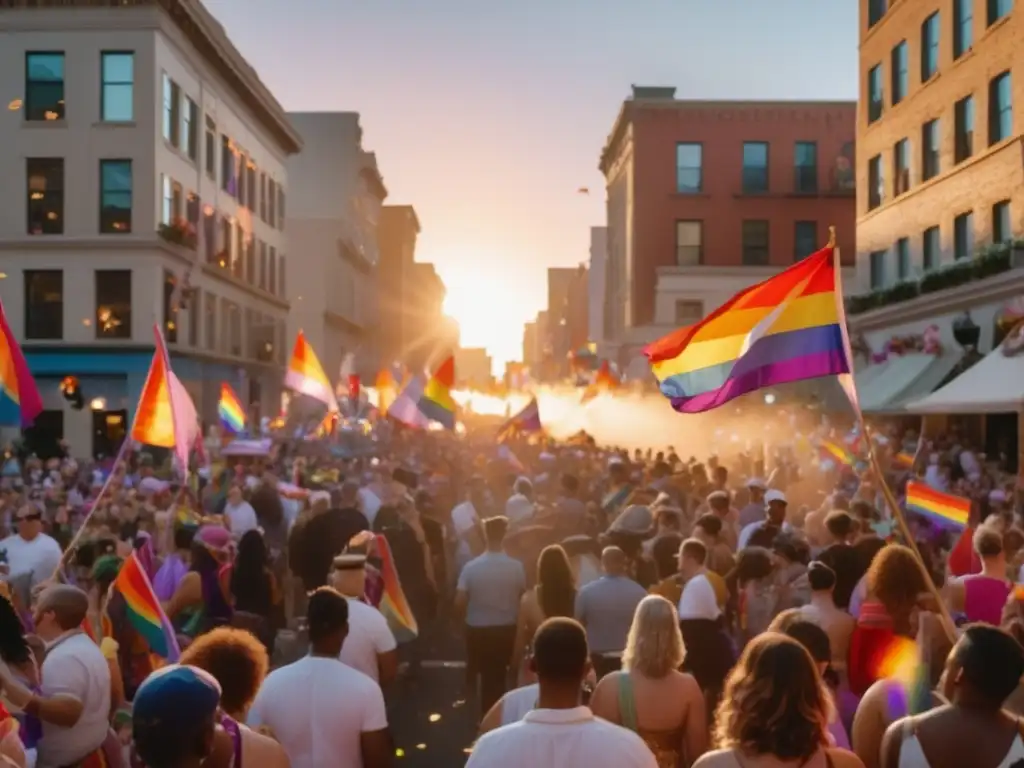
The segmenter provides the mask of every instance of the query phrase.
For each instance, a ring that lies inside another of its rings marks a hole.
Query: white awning
[[[953,369],[960,358],[959,354],[938,355],[917,353],[891,357],[886,363],[884,372],[876,376],[862,389],[858,386],[858,395],[862,411],[867,412],[879,412],[899,409],[898,403],[922,396],[938,385]]]
[[[987,355],[981,360],[945,386],[928,396],[909,403],[904,410],[911,413],[984,414],[1018,412],[1024,405],[1024,355],[1009,357],[1005,355],[1001,346]]]
[[[905,413],[907,405],[931,394],[946,380],[963,358],[962,352],[955,354],[945,354],[938,356],[932,356],[932,363],[925,368],[912,382],[897,394],[894,398],[884,405],[872,408],[870,412],[878,414],[894,414]]]

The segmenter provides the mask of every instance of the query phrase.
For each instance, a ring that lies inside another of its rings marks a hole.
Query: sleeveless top
[[[904,722],[898,768],[930,768],[929,762],[918,739],[914,717],[909,719]],[[1021,727],[1020,725],[1007,753],[996,768],[1014,768],[1024,762],[1024,742],[1021,735]]]
[[[1006,580],[980,575],[970,575],[963,578],[964,588],[964,611],[970,623],[983,622],[996,626],[1000,626],[1002,610],[1013,586]]]
[[[632,678],[626,672],[618,675],[618,697],[619,715],[622,726],[640,736],[655,757],[658,768],[678,768],[682,759],[680,744],[685,723],[671,729],[655,730],[641,729],[638,724]]]

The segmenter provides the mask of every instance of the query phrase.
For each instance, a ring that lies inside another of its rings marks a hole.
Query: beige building
[[[376,337],[379,257],[378,232],[382,204],[387,194],[374,154],[363,149],[360,115],[353,112],[290,113],[290,120],[303,136],[304,150],[288,159],[287,172],[293,189],[288,210],[288,237],[293,256],[288,265],[291,308],[288,325],[290,339],[301,329],[317,353],[329,378],[336,379],[346,354],[353,353],[357,372],[371,382],[380,361]]]
[[[487,387],[493,383],[492,359],[485,348],[460,348],[454,349],[455,374],[457,387]]]
[[[0,48],[0,79],[5,93],[21,95],[21,103],[0,115],[0,172],[12,193],[0,212],[0,292],[11,328],[23,347],[47,409],[26,436],[35,451],[48,452],[56,438],[66,437],[75,456],[112,452],[129,423],[152,356],[154,323],[163,327],[176,373],[189,390],[204,421],[214,420],[220,382],[228,380],[255,415],[276,413],[287,347],[286,326],[289,290],[285,231],[286,157],[301,150],[301,139],[276,101],[200,2],[133,0],[116,7],[100,7],[87,0],[11,0],[0,11],[4,43]],[[58,383],[68,375],[78,379],[86,408],[74,411],[61,395]]]

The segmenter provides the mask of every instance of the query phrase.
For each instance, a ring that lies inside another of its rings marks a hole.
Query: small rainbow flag
[[[245,410],[234,392],[228,383],[222,381],[218,409],[218,415],[224,430],[231,434],[238,434],[244,431],[246,421]]]
[[[381,600],[378,608],[387,620],[393,634],[398,643],[408,642],[418,636],[418,624],[403,591],[389,544],[385,536],[378,535],[374,537],[375,548],[381,561],[380,571],[384,586]]]
[[[449,356],[439,367],[427,383],[418,402],[418,410],[429,419],[437,422],[448,429],[455,429],[455,418],[457,407],[451,395],[451,391],[454,386],[455,372],[454,357]]]
[[[130,436],[134,441],[148,445],[172,448],[182,467],[187,471],[189,454],[199,433],[198,421],[191,398],[171,369],[169,356],[159,325],[154,325],[155,351],[136,409]]]
[[[662,391],[677,412],[692,413],[708,411],[744,394],[783,383],[847,373],[852,370],[845,351],[841,306],[842,298],[835,263],[835,248],[828,246],[774,276],[739,293],[700,322],[681,329],[653,343],[644,350]]]
[[[124,562],[119,573],[112,586],[125,600],[128,618],[132,626],[145,641],[153,653],[172,663],[177,661],[180,655],[180,651],[174,631],[135,552],[132,552]]]
[[[916,512],[941,525],[961,529],[967,526],[971,509],[971,503],[969,499],[940,492],[923,483],[912,481],[907,483],[906,494],[906,508],[910,511]]]
[[[875,659],[877,663],[875,670],[876,678],[890,681],[894,684],[888,689],[887,694],[890,716],[901,716],[925,712],[931,708],[931,702],[929,670],[915,641],[909,638],[893,635],[887,647],[883,648]]]
[[[516,435],[542,431],[542,427],[537,400],[534,396],[527,405],[517,413],[512,416],[498,429],[497,440],[502,442]]]
[[[1,303],[0,306],[0,425],[7,426],[30,427],[43,408],[43,403],[24,356],[9,327]]]
[[[847,467],[853,467],[856,463],[856,457],[844,446],[831,440],[822,440],[819,446],[822,451],[830,458],[838,462]]]
[[[313,398],[327,405],[330,410],[336,412],[340,411],[334,391],[314,351],[307,341],[301,329],[298,334],[284,382],[287,387],[295,391]]]
[[[913,455],[902,450],[893,457],[893,464],[900,468],[907,470],[913,469],[915,461]]]

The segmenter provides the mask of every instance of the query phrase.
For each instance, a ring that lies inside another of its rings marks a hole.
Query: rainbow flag
[[[145,641],[154,654],[172,663],[178,660],[180,652],[175,633],[155,594],[151,583],[135,552],[132,552],[124,562],[119,573],[112,586],[125,600],[128,618],[132,626]]]
[[[148,445],[173,448],[182,468],[187,471],[189,453],[199,432],[198,417],[190,397],[171,369],[169,356],[159,325],[154,325],[155,351],[136,409],[131,431],[131,436],[134,441]]]
[[[592,383],[584,390],[580,403],[584,404],[597,397],[602,393],[614,391],[619,386],[619,379],[612,371],[608,360],[603,360],[599,367]]]
[[[30,427],[43,408],[42,400],[23,354],[8,325],[2,305],[0,303],[0,425],[5,426]]]
[[[418,624],[403,591],[389,544],[385,536],[377,534],[374,538],[377,553],[381,561],[380,571],[384,586],[383,593],[378,609],[385,617],[397,642],[401,643],[410,641],[418,636]]]
[[[971,509],[971,503],[969,499],[945,493],[938,491],[923,483],[911,481],[906,484],[906,509],[915,512],[943,526],[961,529],[967,526]]]
[[[902,451],[893,456],[893,464],[902,469],[908,470],[913,469],[915,461],[913,454]]]
[[[218,409],[218,415],[225,431],[231,434],[238,434],[244,431],[246,421],[245,410],[238,398],[228,383],[222,381]]]
[[[819,446],[821,450],[827,457],[836,461],[847,467],[853,467],[856,462],[856,457],[844,446],[838,443],[827,440],[822,440]]]
[[[308,344],[301,329],[297,336],[290,362],[284,381],[285,385],[295,391],[313,398],[327,405],[330,410],[336,412],[340,411],[334,391],[312,347]]]
[[[455,370],[454,358],[450,356],[439,367],[427,383],[418,401],[418,410],[429,419],[437,422],[448,429],[455,429],[456,405],[451,395],[451,391],[454,386]]]
[[[663,395],[669,398],[675,411],[694,413],[711,410],[741,395],[770,386],[812,378],[848,373],[851,369],[844,348],[844,332],[841,322],[841,293],[833,248],[828,246],[774,276],[739,293],[700,322],[681,329],[644,348]]]
[[[899,717],[922,713],[931,709],[931,698],[929,669],[915,641],[907,637],[894,636],[887,645],[872,660],[875,664],[874,674],[877,678],[887,680],[887,707],[890,717]]]
[[[499,429],[497,435],[497,440],[501,442],[515,435],[538,432],[542,431],[542,427],[537,400],[534,396],[527,405],[517,413],[510,417]]]

